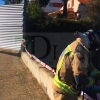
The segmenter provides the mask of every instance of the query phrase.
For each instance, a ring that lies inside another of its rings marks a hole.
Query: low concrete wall
[[[34,60],[35,59],[30,58],[26,52],[22,52],[21,55],[21,57],[26,66],[27,66],[33,75],[37,80],[43,89],[47,94],[49,96],[50,100],[54,100],[53,93],[52,85],[52,81],[54,76],[54,74],[44,67]]]

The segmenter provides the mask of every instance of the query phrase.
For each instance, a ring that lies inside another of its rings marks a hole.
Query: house
[[[78,12],[79,13],[83,11],[84,9],[84,5],[89,1],[87,0],[68,0],[67,6],[67,10],[68,12],[72,12],[77,13]],[[48,4],[45,8],[44,11],[46,14],[54,12],[56,13],[64,11],[63,10],[63,0],[50,0]]]

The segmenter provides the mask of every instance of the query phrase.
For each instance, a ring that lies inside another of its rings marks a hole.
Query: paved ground
[[[50,100],[43,90],[42,89],[36,80],[32,75],[29,70],[23,63],[17,52],[15,54],[15,50],[14,52],[10,50],[1,50],[0,48],[0,100]]]

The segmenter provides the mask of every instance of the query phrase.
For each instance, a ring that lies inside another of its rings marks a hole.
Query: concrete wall
[[[54,73],[51,72],[40,64],[33,59],[29,57],[29,56],[26,52],[22,52],[21,55],[21,57],[26,66],[28,67],[32,74],[37,80],[40,85],[47,94],[49,96],[50,100],[54,100],[53,93],[52,85],[52,81],[54,76]]]
[[[74,31],[73,33],[65,32],[67,33],[48,33],[50,34],[46,33],[35,33],[33,34],[29,33],[25,35],[27,37],[29,34],[34,41],[28,45],[26,49],[27,49],[29,53],[34,55],[39,59],[51,67],[54,68],[56,67],[56,64],[61,53],[68,44],[69,44],[76,39],[77,36],[74,35]],[[29,49],[33,48],[32,49],[32,50]],[[66,27],[67,29],[67,26]]]

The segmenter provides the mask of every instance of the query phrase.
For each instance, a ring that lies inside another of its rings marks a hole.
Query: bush
[[[71,20],[61,19],[57,18],[59,19],[55,18],[57,19],[51,19],[49,22],[47,18],[45,22],[46,23],[45,26],[45,30],[44,28],[45,32],[72,32],[79,31],[84,32],[82,31],[87,31],[88,29],[93,27],[91,23],[92,22],[84,21],[80,20],[80,21]]]
[[[74,12],[69,12],[67,17],[69,18],[67,19],[76,19],[76,16]]]
[[[84,11],[87,16],[88,16],[88,20],[92,21],[94,25],[95,27],[95,25],[98,26],[98,23],[100,26],[99,22],[100,24],[100,0],[92,0],[94,1],[90,0],[89,1],[85,6],[85,11]]]
[[[44,12],[41,6],[38,1],[39,0],[34,0],[36,1],[30,1],[32,2],[28,3],[26,9],[27,17],[32,18],[38,18],[36,19],[44,17]]]
[[[41,29],[44,25],[45,15],[44,17],[44,12],[41,6],[38,1],[39,0],[34,0],[36,1],[31,1],[31,2],[27,4],[26,11],[26,32],[30,32],[41,31]]]
[[[57,18],[63,18],[63,14],[59,13],[57,14]]]
[[[45,19],[41,21],[42,20],[31,19],[29,23],[29,27],[28,25],[27,29],[28,27],[27,31],[32,32],[69,32],[82,31],[80,32],[86,31],[91,28],[93,28],[93,25],[91,24],[92,23],[84,20],[74,21],[76,20],[69,20],[57,18],[55,19],[51,17],[48,17],[46,18]]]
[[[27,18],[26,23],[26,32],[69,32],[82,31],[80,32],[86,31],[90,28],[91,28],[94,26],[91,24],[92,23],[86,20],[80,20],[76,21],[73,19],[72,21],[72,17],[74,17],[72,13],[70,16],[71,19],[70,20],[65,18],[62,18],[62,16],[60,15],[62,14],[58,14],[58,17],[61,17],[61,18],[55,18],[53,16],[49,16],[45,17],[44,13],[41,6],[38,2],[39,1],[34,0],[36,1],[33,1],[27,5],[27,13],[26,20]]]

